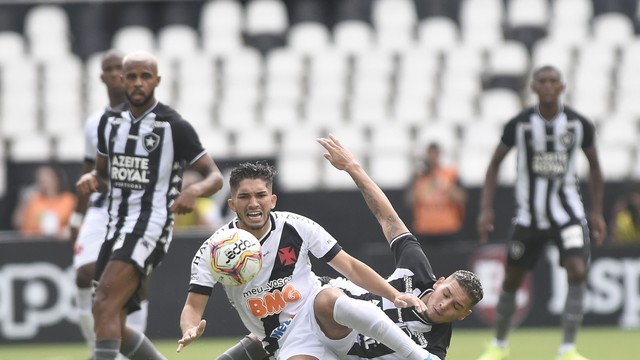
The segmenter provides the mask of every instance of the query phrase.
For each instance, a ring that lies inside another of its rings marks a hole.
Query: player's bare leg
[[[243,338],[235,345],[224,352],[223,354],[216,358],[216,360],[265,360],[269,359],[269,354],[264,349],[259,339],[256,338],[252,333]]]

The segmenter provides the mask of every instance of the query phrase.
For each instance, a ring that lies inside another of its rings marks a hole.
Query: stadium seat
[[[374,31],[370,25],[364,21],[358,20],[344,20],[339,22],[334,26],[333,33],[335,48],[340,51],[347,54],[352,54],[371,51],[374,47]]]
[[[320,171],[322,178],[321,187],[326,190],[346,190],[353,191],[358,189],[351,177],[346,172],[338,170],[332,166],[329,162],[323,159],[320,163]],[[355,152],[352,151],[355,157],[359,159],[362,163],[363,153]]]
[[[408,159],[411,158],[414,147],[414,143],[412,135],[412,129],[405,124],[391,122],[383,126],[379,126],[373,127],[370,131],[370,144],[369,151],[371,156],[375,157],[381,154],[393,154],[403,156]]]
[[[234,154],[230,132],[221,128],[212,128],[207,131],[199,131],[198,134],[202,144],[209,154],[216,161],[233,158]]]
[[[54,157],[57,161],[64,162],[74,162],[78,163],[83,162],[85,145],[84,143],[85,139],[84,133],[81,131],[80,133],[76,132],[68,133],[61,133],[54,137]]]
[[[337,52],[329,52],[322,54],[318,54],[310,58],[309,65],[308,81],[311,94],[313,90],[318,84],[329,85],[332,83],[337,87],[342,87],[346,82],[350,69],[347,57],[343,53]]]
[[[376,40],[378,48],[384,51],[396,52],[411,48],[415,44],[414,34],[417,21],[417,15],[414,2],[413,0],[375,0],[372,5],[372,22],[375,29]]]
[[[369,158],[369,172],[372,179],[383,189],[404,190],[410,182],[414,167],[410,157],[405,154],[393,153],[378,153]]]
[[[370,146],[366,127],[360,124],[345,124],[341,126],[336,126],[329,130],[330,132],[337,136],[346,147],[355,154],[363,154],[367,152]]]
[[[203,4],[199,20],[199,28],[204,38],[209,34],[213,35],[234,34],[240,34],[243,28],[243,9],[241,3],[235,0],[216,0],[212,1],[207,1]]]
[[[600,146],[598,152],[599,150],[600,163],[605,181],[619,181],[626,180],[631,176],[633,163],[632,158],[632,148],[621,146]]]
[[[601,122],[598,130],[598,143],[605,147],[615,147],[617,146],[630,148],[636,146],[638,142],[639,127],[637,121],[631,121],[627,116],[623,118],[615,119],[616,118],[606,120]]]
[[[223,59],[222,74],[225,81],[235,81],[239,80],[256,81],[263,75],[263,58],[257,50],[252,48],[243,48],[243,50],[239,52],[233,53]]]
[[[251,129],[258,123],[257,118],[256,102],[246,101],[242,100],[232,101],[223,100],[217,107],[217,125],[228,130],[244,130]]]
[[[188,25],[178,24],[174,24],[165,26],[159,30],[157,40],[159,54],[164,58],[170,60],[180,60],[194,56],[201,50],[199,35],[195,29]]]
[[[551,9],[552,21],[560,24],[569,22],[568,27],[572,24],[581,24],[585,25],[589,23],[594,15],[593,4],[592,0],[555,0],[551,2]]]
[[[350,123],[368,128],[387,125],[390,121],[390,116],[388,108],[388,100],[381,98],[375,101],[373,97],[364,97],[360,98],[355,98],[349,103],[350,115]]]
[[[44,60],[67,55],[71,52],[70,29],[69,17],[65,10],[60,6],[56,5],[36,5],[28,10],[24,19],[24,32],[29,44],[30,53],[34,58]]]
[[[489,50],[487,62],[487,76],[489,85],[498,86],[503,86],[511,88],[515,90],[520,90],[523,84],[523,80],[528,73],[530,66],[530,56],[525,45],[519,42],[512,40],[506,40],[505,42]]]
[[[326,134],[315,126],[306,126],[295,126],[282,133],[280,139],[280,153],[284,155],[289,154],[306,155],[318,157],[322,150],[321,146],[315,141],[318,137]]]
[[[465,186],[472,187],[481,187],[484,182],[487,168],[493,151],[480,151],[476,148],[469,146],[463,146],[459,151],[457,164],[458,165],[460,180]]]
[[[490,89],[481,93],[478,100],[480,117],[484,122],[496,124],[505,124],[507,120],[515,116],[522,110],[523,106],[519,93],[510,89]]]
[[[128,53],[137,50],[144,50],[156,53],[156,39],[152,30],[147,27],[136,25],[129,25],[118,29],[114,34],[112,40],[112,47],[120,50],[125,53]]]
[[[264,99],[267,103],[271,102],[282,103],[296,103],[300,101],[303,94],[302,80],[286,79],[269,79],[265,82],[264,95]]]
[[[574,61],[573,55],[571,49],[566,46],[566,44],[550,39],[543,39],[534,45],[531,62],[532,68],[536,68],[545,65],[552,65],[559,69],[565,77],[568,75]]]
[[[328,133],[335,127],[340,127],[346,125],[344,100],[342,98],[333,100],[311,98],[303,103],[303,123],[308,127],[320,129]]]
[[[0,31],[0,49],[3,49],[0,53],[0,64],[10,63],[17,61],[22,61],[26,55],[26,45],[24,37],[19,33],[11,31]]]
[[[512,28],[524,26],[533,26],[543,28],[547,26],[548,19],[550,18],[549,0],[510,0],[506,15],[507,25]]]
[[[243,129],[236,127],[234,134],[234,156],[238,158],[266,158],[275,157],[278,153],[278,145],[275,137],[275,133],[272,129],[260,125],[252,127],[251,129]]]
[[[330,33],[329,30],[325,24],[317,22],[303,22],[291,26],[287,35],[287,47],[292,50],[303,54],[318,53],[325,52],[331,45]]]
[[[626,14],[609,12],[610,13],[601,14],[593,18],[592,28],[594,42],[603,43],[616,46],[616,47],[623,46],[634,40],[635,34],[634,25],[631,19]]]
[[[492,152],[499,142],[502,134],[500,125],[494,123],[476,122],[466,125],[462,130],[462,135],[460,141],[464,147],[474,148],[481,152]]]
[[[289,192],[296,192],[316,190],[320,187],[321,181],[321,168],[319,162],[322,158],[316,155],[307,155],[301,154],[283,153],[277,158],[278,170],[278,181],[283,190]]]
[[[432,16],[421,20],[417,25],[417,43],[420,48],[431,51],[435,53],[442,53],[447,51],[450,49],[459,45],[461,39],[460,30],[455,22],[450,18],[443,16]]]
[[[8,159],[15,162],[39,162],[46,161],[53,158],[52,146],[51,145],[51,140],[47,135],[31,133],[14,137],[11,139],[8,156]]]
[[[455,158],[456,153],[460,143],[457,131],[455,124],[438,119],[438,120],[429,122],[418,128],[417,129],[415,144],[417,155],[422,155],[429,144],[436,142],[441,146],[443,158],[451,159]]]
[[[297,102],[267,102],[263,104],[262,111],[262,124],[268,128],[281,132],[285,132],[292,128],[300,126],[301,124],[300,116]]]
[[[176,85],[177,99],[184,100],[187,98],[205,102],[211,105],[215,102],[221,92],[220,85],[220,73],[215,59],[209,54],[199,52],[189,57],[185,57],[178,62]]]
[[[417,96],[408,96],[407,95],[400,97],[396,97],[394,102],[392,104],[391,116],[395,122],[415,127],[419,127],[427,123],[432,115],[431,110],[431,106],[432,99],[431,95]]]
[[[391,93],[391,83],[389,78],[379,78],[374,76],[370,76],[363,74],[355,78],[352,85],[352,98],[358,101],[370,101],[372,106],[376,106],[377,103],[381,103],[385,104],[388,103]]]
[[[502,0],[466,0],[461,4],[460,13],[460,17],[461,37],[463,44],[483,50],[495,45],[504,40],[502,28],[502,24],[505,12]]]
[[[303,77],[306,73],[306,69],[303,56],[296,52],[288,48],[283,48],[281,49],[275,49],[268,54],[265,60],[265,75],[269,80],[274,79],[284,80],[301,81]]]
[[[285,5],[282,1],[274,0],[249,0],[245,6],[245,32],[250,35],[263,34],[285,34],[289,25],[287,11]]]

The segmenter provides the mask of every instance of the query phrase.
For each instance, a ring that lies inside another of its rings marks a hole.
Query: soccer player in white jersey
[[[229,208],[235,212],[237,217],[221,229],[240,228],[251,232],[262,244],[263,267],[257,276],[246,284],[238,286],[223,286],[228,298],[237,311],[243,323],[252,335],[220,359],[239,358],[247,353],[251,354],[248,358],[259,359],[267,355],[263,349],[270,353],[276,353],[279,341],[291,320],[320,285],[311,269],[310,256],[323,260],[358,285],[384,297],[388,301],[400,307],[416,306],[419,310],[424,306],[413,294],[403,294],[391,286],[371,268],[343,251],[339,244],[323,227],[306,217],[286,211],[274,211],[277,197],[271,190],[276,169],[265,163],[242,163],[230,173],[231,198],[228,202]],[[216,282],[211,275],[206,263],[207,242],[205,241],[195,255],[192,264],[190,287],[180,320],[183,336],[178,342],[178,351],[200,337],[204,331],[207,322],[202,317],[207,303]],[[397,328],[388,331],[397,335],[411,347],[408,352],[422,350]],[[395,328],[381,312],[377,316],[386,319],[388,327]],[[373,319],[376,315],[370,313],[367,318]],[[330,359],[327,352],[321,359]]]
[[[494,215],[492,207],[500,164],[512,148],[516,149],[518,174],[514,188],[517,206],[513,229],[508,243],[507,260],[502,288],[496,310],[495,338],[479,360],[501,360],[508,356],[507,337],[512,316],[516,309],[516,293],[526,275],[535,265],[547,241],[552,240],[559,249],[560,263],[567,271],[568,290],[562,322],[563,342],[558,351],[558,360],[586,360],[576,351],[575,338],[583,316],[583,305],[586,288],[585,282],[590,251],[590,238],[587,218],[579,189],[577,170],[577,159],[581,151],[585,154],[590,166],[591,211],[588,222],[598,246],[604,241],[607,231],[602,211],[603,197],[603,179],[597,152],[594,126],[586,118],[562,103],[560,97],[565,88],[560,71],[552,66],[543,66],[533,71],[532,91],[538,95],[538,103],[526,109],[506,123],[501,140],[492,157],[487,170],[478,219],[478,230],[481,242],[485,242],[489,231],[493,230]]]
[[[89,196],[79,195],[75,211],[70,220],[71,236],[70,240],[74,250],[73,264],[76,271],[78,321],[81,332],[90,350],[93,349],[95,339],[92,309],[92,282],[95,270],[95,264],[103,241],[106,235],[106,225],[109,219],[107,194],[95,192]],[[98,124],[103,113],[124,104],[126,100],[124,86],[121,78],[122,72],[122,62],[124,54],[117,50],[113,49],[108,51],[102,56],[101,65],[102,72],[100,77],[106,88],[109,101],[107,106],[91,115],[85,122],[85,144],[83,173],[88,173],[94,169],[96,157]],[[148,309],[148,301],[145,296],[141,302],[141,309],[127,317],[127,325],[141,332],[145,332]]]
[[[446,278],[436,278],[427,257],[414,235],[410,233],[384,193],[373,181],[354,157],[333,135],[317,140],[328,151],[324,156],[335,167],[348,173],[359,188],[368,206],[380,224],[396,260],[395,272],[386,280],[401,292],[416,294],[425,304],[425,311],[410,308],[398,309],[394,304],[343,279],[331,280],[330,286],[319,290],[313,302],[309,301],[293,320],[281,343],[281,359],[300,360],[313,356],[319,359],[310,345],[316,342],[332,350],[341,359],[357,359],[400,360],[416,358],[391,348],[367,334],[354,330],[341,319],[348,315],[355,324],[375,312],[383,312],[396,329],[401,329],[417,344],[425,350],[422,359],[439,360],[445,359],[452,332],[451,321],[463,319],[471,313],[471,308],[483,298],[483,289],[477,276],[469,271],[459,270]],[[350,301],[350,297],[367,301],[358,307],[348,309],[350,314],[344,314],[343,302]]]
[[[119,352],[132,359],[165,360],[144,334],[125,326],[125,316],[140,309],[140,291],[145,279],[162,260],[168,250],[172,238],[173,215],[193,211],[197,197],[210,196],[223,187],[223,177],[218,168],[201,144],[193,127],[174,110],[156,100],[154,90],[160,83],[157,59],[147,52],[139,51],[124,56],[122,75],[128,107],[105,112],[98,125],[98,144],[95,170],[81,176],[76,185],[78,192],[86,195],[99,190],[109,192],[109,219],[106,238],[102,245],[96,265],[95,279],[97,284],[92,308],[95,322],[96,340],[94,350],[94,360],[114,360]],[[202,179],[181,190],[181,173],[187,165],[202,174]]]

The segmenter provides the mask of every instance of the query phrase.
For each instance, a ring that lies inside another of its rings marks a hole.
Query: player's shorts
[[[106,240],[102,245],[96,264],[95,280],[98,282],[109,261],[114,260],[118,260],[134,264],[140,275],[138,286],[138,290],[129,300],[125,306],[129,313],[140,309],[140,287],[144,278],[149,275],[160,263],[164,257],[169,247],[172,236],[171,232],[165,237],[161,238],[155,234],[162,234],[162,228],[157,231],[149,231],[142,235],[127,233],[122,233],[113,238]],[[151,226],[150,224],[147,231]]]
[[[95,263],[98,257],[99,252],[106,235],[107,227],[109,216],[106,208],[88,207],[74,247],[73,267],[77,269],[88,264]]]
[[[337,340],[332,340],[326,337],[317,322],[313,309],[315,298],[320,291],[327,286],[315,290],[315,291],[307,300],[288,326],[284,334],[279,340],[280,348],[277,353],[277,359],[281,360],[285,360],[295,355],[304,355],[313,356],[318,359],[327,360],[335,360],[344,358],[357,339],[358,332],[352,331],[345,338]]]
[[[589,231],[585,221],[584,223],[570,223],[559,228],[541,229],[536,229],[516,224],[512,230],[512,234],[508,243],[507,260],[507,264],[526,269],[533,269],[548,241],[552,240],[559,249],[561,263],[566,257],[578,255],[583,257],[588,261],[590,254],[590,244]]]

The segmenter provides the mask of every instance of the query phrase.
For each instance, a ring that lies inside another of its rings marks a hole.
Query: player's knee
[[[94,272],[93,267],[83,266],[78,269],[76,273],[76,284],[78,288],[91,288],[93,279]]]
[[[333,319],[333,310],[335,306],[337,299],[341,296],[345,296],[344,292],[336,288],[325,288],[319,292],[315,299],[314,306],[315,315],[320,319]]]
[[[230,348],[217,358],[215,360],[259,360],[268,359],[269,355],[264,349],[259,340],[251,338],[250,336],[246,336],[237,343],[237,344]]]

